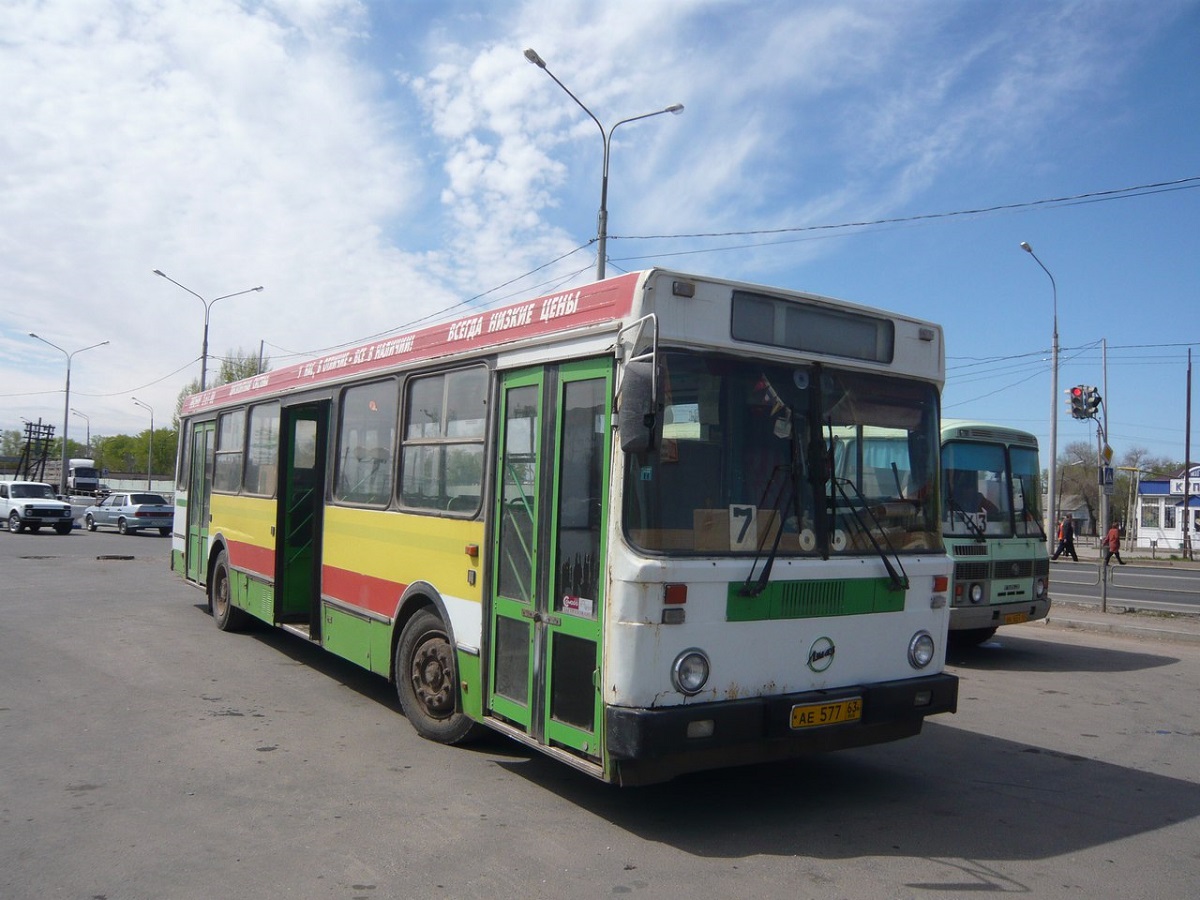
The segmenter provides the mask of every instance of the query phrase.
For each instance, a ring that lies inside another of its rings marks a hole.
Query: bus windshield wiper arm
[[[893,590],[908,590],[909,580],[899,557],[874,513],[870,508],[865,498],[853,481],[840,477],[834,479],[834,484],[860,528],[866,535],[883,562],[890,579],[890,585]],[[848,484],[860,506],[854,504],[845,490]],[[886,551],[875,536],[876,530],[887,545]],[[863,512],[869,517],[870,523],[864,521]]]
[[[976,541],[981,543],[986,542],[984,531],[980,527],[972,515],[965,512],[957,502],[951,497],[947,499],[947,504],[952,513],[957,512],[963,522],[967,525],[968,529],[974,533]]]
[[[780,465],[775,467],[761,497],[759,508],[764,508],[771,488],[780,472],[784,473],[785,480],[780,484],[771,507],[778,514],[774,541],[758,578],[754,579],[754,570],[761,556],[762,544],[757,545],[756,554],[746,579],[739,593],[743,596],[754,597],[760,595],[769,582],[771,570],[777,555],[784,529],[785,513],[788,507],[795,507],[798,495],[795,473],[795,447],[796,441],[793,430],[793,464],[786,466]],[[780,503],[785,491],[789,486],[791,493],[787,504]]]
[[[769,582],[771,571],[779,549],[784,528],[783,509],[775,508],[779,515],[779,519],[776,524],[776,534],[771,548],[758,578],[754,580],[754,569],[758,562],[761,552],[761,546],[752,563],[751,569],[739,593],[743,596],[755,597],[762,593]],[[789,481],[792,485],[792,497],[795,498],[794,478],[789,476]]]

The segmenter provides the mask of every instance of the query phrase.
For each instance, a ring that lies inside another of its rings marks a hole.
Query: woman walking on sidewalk
[[[1104,564],[1106,569],[1111,558],[1115,557],[1120,565],[1125,565],[1125,563],[1121,558],[1119,553],[1121,540],[1118,522],[1113,522],[1103,541]]]

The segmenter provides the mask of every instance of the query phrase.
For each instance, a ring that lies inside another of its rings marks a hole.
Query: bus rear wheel
[[[483,730],[458,708],[458,683],[454,649],[446,627],[439,616],[427,608],[416,613],[404,628],[396,648],[395,663],[396,690],[403,712],[418,734],[427,739],[446,744],[463,743],[479,735]]]

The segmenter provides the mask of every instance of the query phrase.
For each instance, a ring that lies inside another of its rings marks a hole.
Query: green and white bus
[[[957,709],[957,677],[944,671],[950,568],[938,515],[938,429],[945,346],[938,325],[804,293],[654,269],[463,317],[193,395],[182,408],[173,566],[206,593],[218,628],[227,630],[260,619],[390,679],[409,722],[425,737],[453,745],[488,727],[606,782],[643,785],[689,772],[895,740],[917,734],[927,716]],[[887,472],[838,473],[833,452],[871,429],[895,440],[900,464]]]
[[[1024,431],[976,421],[944,420],[941,427],[943,534],[954,563],[950,626],[955,641],[980,643],[991,637],[998,627],[1046,618],[1050,609],[1048,541],[1042,526],[1041,475],[1036,436]]]

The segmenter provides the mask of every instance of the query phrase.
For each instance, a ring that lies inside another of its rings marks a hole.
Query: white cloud
[[[594,236],[603,148],[595,122],[521,53],[530,46],[605,125],[682,101],[685,113],[622,125],[612,137],[609,231],[615,236],[796,226],[927,211],[932,192],[974,204],[1018,153],[1059,130],[1106,127],[1098,110],[1176,8],[1067,3],[1022,7],[980,4],[546,0],[393,4],[347,0],[136,0],[45,0],[0,6],[0,158],[0,279],[5,295],[0,326],[0,427],[13,427],[19,415],[61,417],[61,361],[25,336],[34,330],[71,349],[108,337],[114,345],[79,357],[72,397],[103,408],[92,430],[124,430],[139,425],[129,389],[166,410],[196,368],[203,311],[196,299],[150,273],[156,267],[209,298],[263,283],[265,292],[222,301],[213,311],[211,350],[324,347],[398,326],[491,288],[574,249]],[[667,264],[765,279],[831,252],[832,245],[809,236],[799,243],[732,254],[661,258]],[[643,256],[704,243],[612,241],[610,256]],[[588,269],[594,245],[552,268],[558,274]],[[522,284],[547,283],[556,275],[543,271]]]
[[[282,346],[313,348],[393,326],[448,299],[445,291],[420,274],[420,258],[391,247],[383,233],[389,221],[411,214],[420,205],[425,163],[398,131],[402,114],[383,97],[384,79],[353,61],[364,19],[357,3],[315,2],[246,8],[234,2],[95,3],[51,2],[7,8],[0,23],[7,45],[0,57],[0,82],[21,87],[0,96],[6,160],[0,218],[5,244],[5,355],[11,354],[5,393],[58,389],[61,365],[21,336],[35,330],[69,349],[106,337],[113,342],[78,364],[119,369],[98,392],[94,376],[74,378],[72,397],[128,418],[127,396],[88,396],[136,389],[165,410],[195,369],[153,388],[146,385],[198,357],[203,310],[198,301],[150,273],[156,267],[209,299],[263,283],[267,290],[215,305],[210,350],[217,355],[236,345],[255,350],[262,337]],[[0,409],[35,409],[38,401],[0,398]]]

